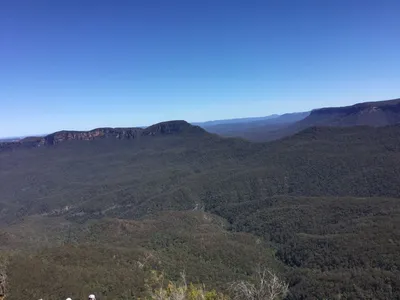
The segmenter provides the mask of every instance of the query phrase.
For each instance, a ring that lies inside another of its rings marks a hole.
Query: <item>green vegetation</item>
[[[145,286],[147,291],[147,295],[142,299],[155,300],[228,300],[229,297],[221,293],[216,292],[215,290],[207,291],[204,286],[195,286],[193,283],[187,284],[185,273],[181,273],[181,278],[180,282],[176,283],[170,281],[166,281],[162,272],[151,271],[149,276],[145,281]]]
[[[181,273],[181,280],[177,283],[168,281],[167,285],[163,273],[152,270],[145,281],[147,292],[145,299],[153,300],[227,300],[231,299],[236,300],[277,300],[284,299],[288,293],[288,285],[275,274],[267,269],[259,269],[254,275],[252,279],[248,281],[240,281],[231,283],[229,288],[228,295],[218,292],[215,290],[207,291],[204,285],[187,284],[185,273]]]
[[[311,297],[309,296],[330,298],[336,294],[346,298],[381,299],[391,299],[400,293],[400,260],[397,254],[400,250],[400,199],[366,198],[275,197],[267,199],[228,206],[220,209],[218,213],[226,217],[237,231],[247,231],[262,237],[275,245],[277,258],[288,266],[287,278],[295,299]]]
[[[181,271],[185,271],[188,280],[196,284],[204,284],[211,289],[222,291],[228,291],[228,283],[238,279],[249,280],[256,265],[261,263],[277,270],[283,270],[283,266],[274,257],[273,252],[251,234],[230,232],[223,228],[227,225],[221,218],[202,212],[191,212],[164,212],[154,217],[138,221],[110,219],[92,220],[82,225],[73,225],[71,230],[65,227],[64,231],[54,228],[63,238],[58,241],[49,237],[47,247],[43,248],[37,242],[45,240],[46,233],[38,218],[26,218],[24,222],[10,227],[5,231],[13,237],[7,245],[3,244],[4,249],[10,251],[15,248],[18,240],[22,240],[19,249],[27,249],[29,254],[25,251],[12,254],[8,265],[9,299],[59,299],[69,295],[74,299],[86,297],[90,293],[101,295],[103,299],[130,299],[145,295],[145,281],[150,270],[162,270],[170,281],[179,281]],[[37,236],[35,240],[38,249],[24,248],[26,236],[25,229],[28,224],[31,229],[30,235]],[[59,218],[53,222],[55,227],[63,221]]]
[[[7,270],[10,294],[8,299],[82,297],[94,291],[104,299],[130,299],[143,295],[148,270],[165,271],[166,277],[173,282],[179,281],[181,270],[185,271],[188,281],[199,287],[205,286],[228,296],[231,282],[247,282],[253,275],[255,266],[262,263],[289,283],[288,299],[395,299],[400,297],[400,262],[397,256],[400,251],[400,125],[380,128],[357,127],[347,128],[310,128],[287,139],[265,144],[253,144],[242,140],[221,138],[201,131],[152,137],[143,137],[139,140],[114,140],[72,141],[49,147],[0,152],[0,249],[9,259]],[[139,269],[144,259],[149,265]]]

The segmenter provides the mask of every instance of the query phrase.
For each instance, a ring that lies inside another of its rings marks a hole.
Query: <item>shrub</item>
[[[255,282],[253,283],[242,281],[236,282],[231,285],[231,289],[232,295],[233,300],[278,300],[283,299],[287,296],[288,292],[288,285],[283,280],[279,279],[277,275],[266,269],[256,271]]]
[[[181,273],[181,280],[176,283],[169,281],[165,287],[165,281],[164,274],[160,272],[155,271],[151,271],[151,274],[148,280],[146,280],[146,287],[148,296],[144,299],[153,300],[228,300],[229,298],[221,293],[219,293],[214,290],[207,291],[204,285],[195,285],[192,283],[187,284],[185,273]]]

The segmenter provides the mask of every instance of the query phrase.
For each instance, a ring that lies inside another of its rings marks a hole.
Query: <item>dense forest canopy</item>
[[[70,288],[78,297],[93,289],[107,299],[140,296],[145,273],[130,274],[131,264],[149,257],[148,267],[164,270],[171,279],[177,279],[181,270],[186,270],[188,278],[193,282],[204,283],[225,293],[231,281],[250,278],[257,264],[267,265],[289,283],[289,299],[353,298],[374,299],[397,298],[400,294],[399,268],[400,236],[400,126],[335,128],[327,127],[311,127],[295,135],[271,143],[255,144],[243,140],[222,138],[185,123],[172,124],[173,131],[145,135],[132,139],[107,138],[83,140],[68,140],[52,145],[1,150],[0,188],[2,192],[0,204],[0,236],[2,255],[7,262],[10,299],[47,296],[60,297]],[[28,266],[35,270],[29,281],[24,271]],[[95,286],[89,279],[104,276]],[[38,284],[52,277],[51,285]]]

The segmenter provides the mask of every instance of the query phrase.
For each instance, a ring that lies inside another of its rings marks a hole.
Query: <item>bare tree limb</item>
[[[242,281],[236,282],[231,285],[230,289],[233,295],[233,300],[278,300],[283,299],[287,296],[288,292],[288,284],[281,280],[278,276],[267,269],[258,269],[255,275],[255,282],[253,283]]]

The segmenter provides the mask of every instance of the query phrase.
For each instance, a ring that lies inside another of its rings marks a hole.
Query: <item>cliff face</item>
[[[400,99],[395,99],[393,100],[360,103],[351,106],[339,107],[332,107],[317,109],[313,110],[308,116],[301,120],[291,124],[273,128],[269,131],[266,127],[264,132],[259,133],[256,139],[249,138],[250,140],[261,141],[270,141],[280,139],[297,133],[312,127],[341,127],[364,126],[377,127],[393,125],[400,123]],[[244,138],[251,137],[251,135],[244,136]]]
[[[329,108],[325,108],[314,110],[311,112],[310,116],[301,121],[303,127],[316,126],[320,125],[323,126],[372,126],[374,127],[392,125],[400,122],[400,99],[396,99],[394,100],[375,102],[367,102],[345,107]]]
[[[50,146],[73,140],[87,141],[105,138],[122,139],[136,139],[145,136],[167,135],[171,134],[192,133],[200,133],[205,131],[199,127],[191,125],[185,121],[170,121],[156,124],[143,129],[144,128],[99,128],[88,131],[61,131],[50,134],[44,137],[28,137],[16,142],[8,142],[0,143],[0,151],[11,150],[21,148],[33,148],[43,146]]]
[[[101,138],[131,139],[137,138],[141,133],[144,130],[140,128],[99,128],[89,131],[62,131],[51,134],[45,137],[40,141],[40,145],[55,145],[66,141],[73,140],[81,140],[86,141]]]

